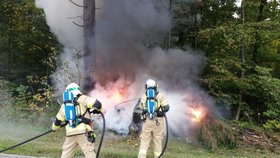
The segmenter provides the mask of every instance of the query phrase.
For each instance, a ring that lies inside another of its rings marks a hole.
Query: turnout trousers
[[[92,143],[87,140],[87,136],[84,134],[77,134],[79,135],[67,136],[66,138],[62,148],[64,148],[63,149],[62,153],[61,158],[71,158],[74,150],[77,146],[79,146],[83,152],[85,156],[85,158],[96,158],[96,154],[94,148],[94,143]]]
[[[154,157],[157,158],[161,154],[162,150],[162,143],[164,136],[164,119],[163,117],[159,117],[154,120],[146,119],[143,124],[142,129],[140,136],[141,141],[140,145],[140,149],[138,154],[138,158],[146,158],[147,153],[151,139],[153,139],[154,145]]]

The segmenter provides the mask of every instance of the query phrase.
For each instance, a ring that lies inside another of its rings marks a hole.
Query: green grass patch
[[[234,158],[263,158],[280,157],[276,154],[268,151],[249,149],[245,149],[239,148],[233,150],[229,150],[224,148],[220,148],[212,152],[189,143],[183,140],[175,139],[174,138],[170,140],[164,156],[169,158]],[[61,153],[61,149],[64,139],[64,130],[60,130],[60,131],[50,134],[26,144],[8,151],[4,153],[10,154],[25,155],[41,157],[60,157]],[[136,158],[138,153],[139,147],[139,140],[128,137],[121,137],[115,136],[110,138],[106,138],[103,144],[100,155],[101,158]],[[1,137],[0,144],[1,150],[8,147],[20,142],[13,140],[8,140]],[[74,157],[81,157],[84,155],[78,147],[74,153]],[[152,158],[152,148],[149,151],[148,157]],[[97,141],[96,146],[96,150],[99,143]]]
[[[184,139],[170,138],[164,157],[169,158],[246,158],[274,158],[280,157],[278,152],[271,152],[267,150],[262,150],[248,147],[244,148],[244,146],[238,146],[234,149],[223,148],[219,147],[213,151],[205,149],[198,145],[194,143],[188,142]],[[5,152],[7,154],[26,155],[30,156],[60,158],[62,146],[65,138],[65,132],[64,127],[56,132],[52,132],[42,137],[18,147]],[[137,158],[140,142],[139,137],[133,136],[122,137],[106,131],[104,140],[100,154],[99,158]],[[49,130],[49,129],[40,128],[35,126],[27,125],[19,125],[15,124],[11,125],[7,124],[3,124],[0,129],[0,150],[4,149],[24,141],[35,136],[43,133]],[[74,151],[74,157],[83,157],[82,151],[78,148]],[[153,158],[153,152],[151,147],[148,152],[148,158]],[[96,151],[99,144],[100,135],[98,135],[96,145]]]

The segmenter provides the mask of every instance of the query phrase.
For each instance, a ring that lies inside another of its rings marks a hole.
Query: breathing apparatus
[[[65,93],[64,91],[63,98],[63,102],[65,111],[65,115],[66,121],[70,124],[68,125],[72,128],[75,128],[78,123],[76,109],[77,108],[76,104],[74,100],[74,96],[72,92],[68,91],[66,91]]]
[[[150,79],[146,81],[145,87],[146,93],[145,91],[146,95],[146,112],[145,110],[143,114],[146,114],[150,120],[151,120],[155,119],[157,115],[156,114],[157,102],[156,97],[158,92],[157,91],[157,85],[156,81],[155,81],[151,79]]]
[[[156,114],[157,101],[155,97],[156,97],[156,94],[155,89],[151,88],[148,88],[146,91],[146,97],[147,95],[146,102],[146,108],[148,116],[149,119],[151,120],[155,119],[157,115]]]
[[[63,94],[63,101],[65,112],[65,116],[66,120],[71,128],[75,128],[77,125],[79,121],[78,120],[77,108],[79,107],[77,101],[79,97],[81,94],[80,88],[76,83],[72,83],[68,85],[67,86],[64,93]]]

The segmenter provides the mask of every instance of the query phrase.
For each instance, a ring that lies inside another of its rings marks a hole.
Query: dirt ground
[[[245,129],[241,131],[240,130],[239,143],[240,141],[239,145],[243,148],[248,148],[252,147],[256,148],[260,150],[268,150],[272,152],[279,153],[280,153],[280,136],[278,135],[269,135],[268,133],[257,131],[250,129]]]

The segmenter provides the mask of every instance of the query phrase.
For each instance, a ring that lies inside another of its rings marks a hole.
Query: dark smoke
[[[96,26],[97,55],[97,69],[99,73],[97,73],[97,81],[103,85],[109,82],[114,81],[120,78],[124,78],[128,80],[134,81],[136,74],[146,68],[152,57],[150,46],[156,43],[161,43],[168,32],[170,20],[169,11],[164,6],[164,1],[138,0],[106,0],[100,9],[97,11],[98,15]]]

